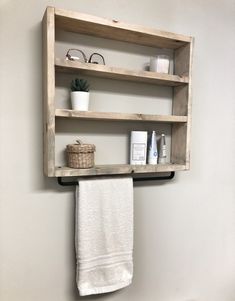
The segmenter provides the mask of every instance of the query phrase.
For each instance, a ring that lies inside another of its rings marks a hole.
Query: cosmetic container
[[[147,131],[131,131],[130,148],[130,164],[135,165],[145,165],[146,163],[147,143]]]
[[[154,131],[152,131],[151,137],[148,150],[148,164],[153,164],[151,165],[157,164],[158,158],[157,143],[156,136],[156,132]]]
[[[165,55],[158,55],[154,57],[151,57],[150,60],[150,70],[151,72],[164,73],[169,73],[169,70],[170,60],[169,56]]]
[[[159,156],[159,164],[165,164],[166,162],[166,145],[165,136],[166,135],[162,134],[160,140]]]

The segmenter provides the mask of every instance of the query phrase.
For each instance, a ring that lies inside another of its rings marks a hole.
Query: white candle
[[[169,73],[169,63],[170,61],[169,56],[165,55],[158,55],[154,57],[151,57],[150,60],[150,70],[151,72],[164,73]]]

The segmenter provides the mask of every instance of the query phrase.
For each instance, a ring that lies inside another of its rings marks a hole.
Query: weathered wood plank
[[[175,49],[180,47],[190,42],[191,42],[191,37],[159,30],[148,28],[142,26],[129,24],[124,23],[117,20],[110,20],[98,17],[77,12],[64,10],[60,9],[55,9],[56,19],[56,26],[63,30],[85,34],[105,38],[122,41],[143,45],[154,47],[163,48]]]
[[[44,115],[44,171],[45,175],[50,176],[54,176],[55,164],[55,118],[54,114],[55,108],[54,104],[55,88],[55,78],[54,55],[55,32],[54,15],[54,8],[48,7],[44,15],[42,22],[43,26],[43,81]]]
[[[146,71],[140,70],[142,71],[131,70],[103,65],[87,63],[81,63],[77,61],[71,61],[63,59],[59,59],[55,59],[56,71],[65,72],[76,73],[78,72],[82,74],[93,76],[106,78],[120,80],[124,80],[138,82],[153,84],[163,85],[170,86],[176,86],[183,85],[188,83],[188,77],[184,76],[180,77],[180,76],[168,74],[158,73]]]
[[[74,169],[67,167],[56,167],[55,174],[56,177],[77,176],[85,176],[104,175],[108,175],[129,174],[140,174],[162,172],[169,172],[174,171],[185,170],[187,166],[183,165],[173,164],[168,164],[148,165],[141,165],[115,164],[113,165],[98,165],[93,168],[87,169]]]
[[[186,164],[187,141],[187,124],[173,124],[172,126],[172,130],[171,149],[171,161],[176,164]]]
[[[134,121],[153,122],[176,123],[183,123],[187,122],[187,116],[183,116],[163,115],[139,114],[124,113],[110,112],[103,112],[83,111],[79,111],[63,109],[56,109],[55,114],[58,117],[74,118],[90,120],[98,120],[121,121]]]
[[[174,70],[175,74],[182,76],[189,76],[190,68],[190,58],[191,50],[190,52],[191,47],[191,43],[188,43],[188,44],[179,48],[174,51]]]
[[[186,86],[174,87],[174,94],[173,99],[172,114],[177,115],[184,115],[188,116],[187,124],[173,124],[172,129],[171,154],[171,159],[173,163],[180,164],[185,164],[188,170],[190,167],[190,151],[191,129],[191,121],[192,99],[191,91],[192,87],[192,65],[193,39],[190,44],[176,50],[175,61],[175,67],[177,74],[189,76],[189,84]]]

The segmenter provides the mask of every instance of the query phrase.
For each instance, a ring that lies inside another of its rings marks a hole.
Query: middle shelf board
[[[72,61],[61,59],[55,58],[55,67],[56,71],[62,72],[75,73],[80,73],[85,75],[120,80],[125,80],[129,81],[146,83],[151,84],[156,84],[166,86],[177,86],[184,85],[189,83],[189,78],[186,76],[180,77],[182,76],[168,74],[145,71],[130,70],[116,67],[111,67],[104,65],[88,63],[83,63],[76,61]]]
[[[89,120],[98,120],[121,121],[137,121],[150,122],[173,123],[186,123],[188,119],[187,116],[166,115],[162,115],[140,114],[127,113],[109,112],[103,112],[83,111],[79,111],[64,109],[56,109],[55,112],[55,116],[58,117],[71,118],[75,118]]]

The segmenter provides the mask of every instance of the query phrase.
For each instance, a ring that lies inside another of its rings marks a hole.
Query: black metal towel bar
[[[169,180],[174,178],[176,172],[172,171],[169,176],[150,177],[134,178],[133,179],[134,182],[141,181],[162,180]],[[62,177],[58,177],[57,180],[59,185],[64,186],[74,186],[78,185],[78,181],[62,181]]]

